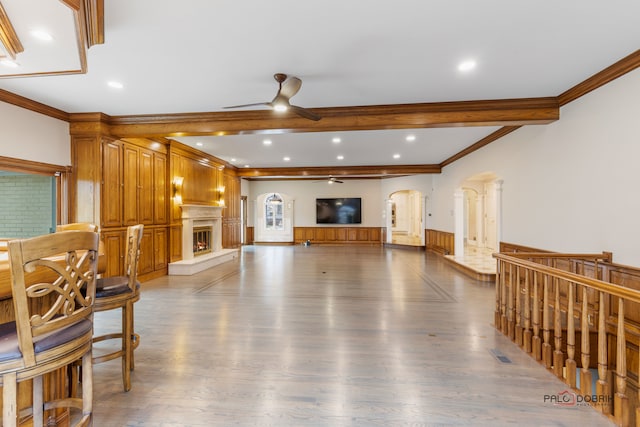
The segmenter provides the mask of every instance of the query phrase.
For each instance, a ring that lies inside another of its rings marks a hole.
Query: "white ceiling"
[[[112,116],[125,115],[224,111],[223,106],[270,101],[278,90],[272,74],[281,72],[301,78],[304,84],[291,103],[308,108],[556,96],[638,49],[640,43],[639,0],[483,0],[397,0],[393,1],[339,0],[308,2],[296,0],[246,1],[105,0],[105,43],[88,49],[86,74],[41,77],[5,77],[17,71],[0,66],[0,88],[68,112],[102,112]],[[264,134],[175,138],[200,149],[239,166],[280,167],[415,164],[438,164],[497,129],[486,127],[465,128],[282,134],[271,132],[272,146],[263,146]],[[16,58],[25,71],[65,67],[69,70],[78,69],[78,48],[69,38],[71,11],[60,0],[0,0],[26,50]],[[54,40],[46,46],[30,38],[29,30],[43,27],[52,33]],[[476,60],[477,69],[465,74],[456,70],[460,61]],[[123,90],[106,86],[110,79],[123,83]],[[330,141],[337,133],[343,139],[339,145]],[[404,140],[409,133],[416,136],[414,143]]]

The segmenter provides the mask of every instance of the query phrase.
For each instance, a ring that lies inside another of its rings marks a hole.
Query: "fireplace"
[[[211,227],[194,227],[193,232],[193,252],[194,256],[197,256],[212,252],[211,243]]]
[[[238,257],[240,249],[222,249],[222,206],[193,205],[181,204],[182,214],[182,260],[169,263],[169,275],[191,275]]]
[[[193,205],[182,205],[182,220],[183,222],[182,235],[183,260],[189,260],[195,258],[193,257],[209,253],[213,253],[222,249],[222,241],[221,237],[222,229],[222,207],[215,206]]]

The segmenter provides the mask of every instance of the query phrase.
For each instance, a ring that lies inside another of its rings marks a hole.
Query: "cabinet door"
[[[167,238],[168,234],[166,228],[159,228],[154,230],[154,269],[157,270],[163,269],[167,267],[167,246],[168,240]]]
[[[167,202],[167,160],[165,155],[154,153],[153,182],[155,187],[154,190],[153,200],[154,206],[153,205],[154,224],[167,224],[167,218],[168,209]]]
[[[118,142],[105,142],[102,146],[102,155],[103,167],[102,186],[101,193],[102,197],[101,204],[101,227],[113,227],[122,225],[122,158],[122,145]]]
[[[102,236],[103,240],[106,260],[106,269],[104,273],[104,277],[118,276],[123,274],[124,266],[124,255],[125,251],[124,247],[125,233],[120,231],[113,232],[104,232]]]
[[[142,149],[139,153],[138,180],[138,222],[146,225],[153,224],[154,218],[154,214],[153,210],[154,206],[153,193],[154,188],[153,177],[153,168],[154,164],[153,159],[153,153]]]
[[[124,225],[134,225],[138,224],[138,181],[139,151],[135,146],[124,145],[123,149],[124,157],[123,190],[123,221]]]
[[[144,229],[140,247],[140,256],[138,264],[138,274],[142,274],[149,273],[154,271],[154,250],[153,246],[154,242],[154,237],[153,230]]]

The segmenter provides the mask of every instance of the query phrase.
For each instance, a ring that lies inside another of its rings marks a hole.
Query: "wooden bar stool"
[[[122,373],[124,390],[129,391],[131,387],[131,372],[134,367],[133,351],[139,345],[139,336],[134,331],[134,309],[133,304],[140,299],[140,284],[137,279],[137,268],[140,252],[140,245],[143,233],[143,224],[127,227],[126,243],[127,247],[125,255],[124,275],[97,279],[95,310],[99,312],[117,309],[122,309],[122,328],[120,332],[105,334],[93,338],[94,343],[112,339],[122,339],[122,344],[119,350],[94,357],[93,362],[100,363],[118,358],[122,358]]]
[[[62,408],[81,410],[81,414],[70,413],[70,419],[78,421],[73,425],[84,426],[92,424],[92,402],[93,386],[92,361],[93,309],[95,297],[99,236],[96,232],[77,232],[71,233],[57,233],[26,239],[9,241],[8,243],[15,322],[0,324],[0,373],[3,390],[2,426],[16,426],[19,421],[31,415],[33,426],[44,426],[44,411]],[[45,397],[43,375],[52,372],[63,369],[78,359],[82,360],[83,380],[81,397],[57,395],[55,390],[48,389]],[[32,407],[23,409],[19,408],[17,399],[18,382],[33,379]]]

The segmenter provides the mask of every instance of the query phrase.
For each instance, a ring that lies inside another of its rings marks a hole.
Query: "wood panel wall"
[[[425,242],[426,250],[428,250],[439,253],[445,255],[454,254],[454,233],[431,229],[425,229]]]
[[[294,227],[294,243],[299,244],[308,240],[313,244],[368,244],[379,245],[383,244],[382,235],[383,237],[382,228],[378,227]]]
[[[241,231],[240,205],[241,195],[240,179],[232,168],[227,167],[221,160],[175,141],[170,141],[169,146],[169,183],[171,187],[170,196],[170,221],[169,252],[171,262],[182,259],[182,228],[181,209],[173,194],[173,182],[176,177],[183,177],[183,182],[181,190],[182,204],[188,204],[218,206],[224,206],[222,224],[222,247],[227,248],[235,248],[241,245],[240,237]]]

